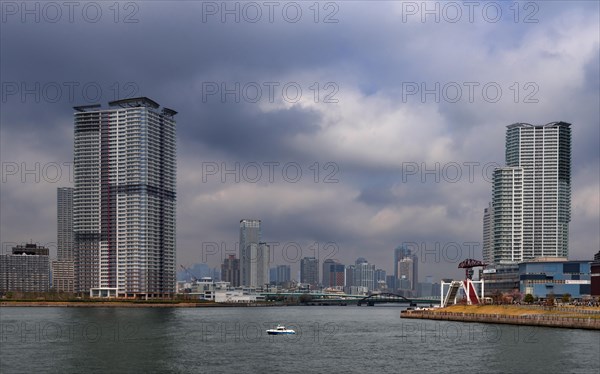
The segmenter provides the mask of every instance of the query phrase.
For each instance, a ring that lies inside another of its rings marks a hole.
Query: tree
[[[570,302],[571,296],[569,293],[566,293],[562,295],[562,302],[566,303]]]
[[[523,300],[526,303],[531,303],[535,300],[534,299],[533,295],[528,293],[529,294],[526,294]]]
[[[555,295],[552,293],[551,293],[547,295],[546,304],[548,306],[554,306],[555,304]]]

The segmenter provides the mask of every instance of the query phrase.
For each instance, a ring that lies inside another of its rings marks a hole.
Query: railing
[[[600,315],[600,309],[592,310],[594,309],[581,309],[575,306],[573,307],[548,306],[544,305],[531,305],[527,304],[526,307],[531,308],[540,309],[548,311],[557,311],[574,313],[581,314],[585,314]]]

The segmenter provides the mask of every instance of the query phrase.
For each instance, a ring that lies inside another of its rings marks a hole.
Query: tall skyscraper
[[[150,99],[143,97],[110,102],[107,109],[96,105],[75,107],[74,172],[73,214],[75,239],[76,290],[98,297],[117,296],[121,297],[144,298],[169,297],[175,293],[176,271],[175,265],[176,255],[175,229],[176,225],[176,124],[174,118],[176,112],[167,108],[159,109],[159,104]]]
[[[545,125],[537,126],[521,123],[517,123],[507,126],[506,141],[506,167],[496,169],[494,173],[492,201],[493,220],[493,254],[489,257],[496,264],[520,262],[537,257],[568,257],[568,237],[571,207],[571,124],[563,122],[553,122]]]
[[[259,287],[264,286],[269,283],[270,248],[267,244],[261,241],[261,221],[257,219],[242,219],[240,222],[240,239],[239,243],[240,259],[240,281],[243,286],[252,287]]]
[[[69,187],[59,187],[57,190],[57,259],[51,263],[52,273],[52,288],[58,292],[67,292],[71,293],[75,291],[74,286],[75,279],[74,268],[74,256],[73,252],[74,244],[73,217],[73,188]]]
[[[300,282],[304,284],[309,284],[312,288],[316,288],[319,282],[319,262],[317,258],[313,257],[305,257],[301,259],[300,268]]]

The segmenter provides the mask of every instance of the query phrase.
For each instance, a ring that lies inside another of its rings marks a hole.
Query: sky
[[[518,122],[540,125],[561,120],[572,124],[572,214],[569,259],[590,260],[600,247],[600,96],[599,5],[596,1],[458,2],[366,1],[226,2],[177,1],[83,2],[32,2],[1,2],[0,45],[0,153],[2,164],[0,231],[3,252],[16,243],[35,242],[56,249],[56,188],[73,185],[73,107],[144,95],[177,112],[177,263],[187,266],[203,262],[215,267],[229,254],[237,254],[240,218],[262,219],[262,240],[271,243],[273,265],[290,263],[294,275],[302,256],[336,259],[348,265],[361,257],[392,274],[393,249],[404,243],[419,255],[419,277],[459,277],[458,263],[467,258],[481,259],[483,210],[491,199],[491,177],[494,167],[504,165],[505,126]]]

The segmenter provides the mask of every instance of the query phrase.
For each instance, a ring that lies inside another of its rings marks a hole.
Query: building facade
[[[506,136],[506,167],[495,170],[493,180],[492,212],[493,220],[493,245],[492,254],[487,256],[495,263],[514,263],[540,257],[568,257],[569,226],[571,211],[571,124],[564,122],[553,122],[541,126],[519,123],[508,125]]]
[[[98,105],[75,107],[75,114],[73,218],[76,291],[96,297],[110,297],[153,298],[170,297],[175,293],[176,281],[176,214],[176,124],[174,118],[176,112],[167,108],[162,108],[153,100],[143,97],[110,102],[105,110]]]
[[[512,293],[519,289],[519,265],[508,263],[506,264],[496,264],[482,270],[481,278],[484,280],[484,296],[489,297],[502,293]]]
[[[532,261],[519,264],[519,276],[520,292],[523,294],[530,294],[536,297],[544,299],[553,294],[557,299],[566,294],[572,298],[579,299],[591,296],[591,265],[590,261],[554,261],[549,258],[545,258],[540,261]]]
[[[58,292],[75,293],[75,281],[74,277],[75,271],[75,266],[74,261],[64,261],[56,260],[51,262],[51,286],[54,291]]]
[[[0,255],[0,292],[4,293],[9,292],[48,292],[50,287],[50,269],[49,252],[48,248],[42,247],[35,244],[27,244],[23,246],[19,245],[12,248],[12,254],[4,254]]]

